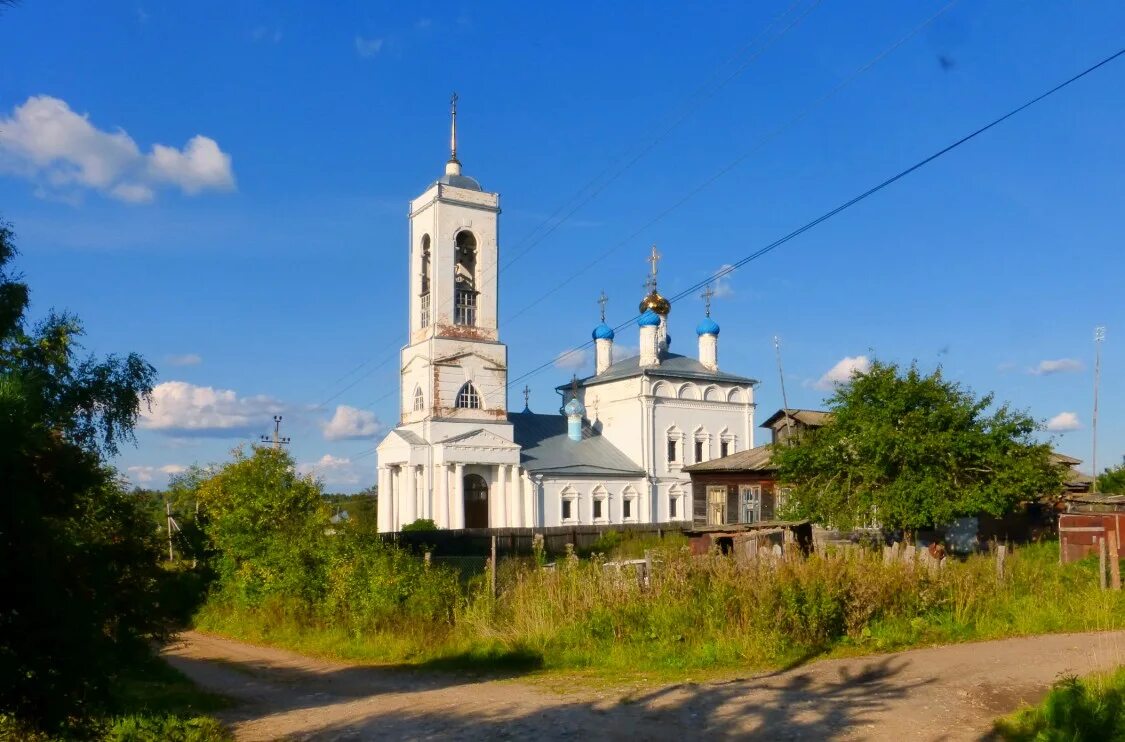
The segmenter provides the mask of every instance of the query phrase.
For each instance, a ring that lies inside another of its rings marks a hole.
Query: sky
[[[374,445],[397,421],[397,356],[407,334],[407,204],[440,175],[448,153],[448,96],[459,93],[459,156],[465,171],[501,197],[500,330],[513,380],[545,363],[547,368],[509,387],[509,408],[522,409],[525,382],[535,412],[558,410],[556,386],[593,369],[589,352],[566,353],[589,339],[604,289],[611,325],[635,316],[652,243],[661,251],[661,292],[673,295],[819,216],[1123,47],[1125,5],[1112,0],[910,2],[520,3],[103,2],[25,2],[0,12],[0,213],[13,226],[36,318],[53,308],[76,313],[86,325],[85,351],[100,355],[138,351],[158,369],[159,383],[131,446],[114,462],[135,484],[158,488],[187,465],[217,462],[271,430],[277,413],[300,468],[323,479],[329,491],[354,492],[375,483]],[[1125,451],[1125,302],[1121,302],[1125,136],[1124,57],[718,282],[713,307],[722,369],[756,378],[759,421],[783,404],[773,338],[779,337],[789,406],[817,408],[838,380],[875,359],[936,369],[979,394],[989,393],[1043,422],[1042,438],[1091,465],[1095,327],[1104,324],[1097,468],[1121,462]],[[672,305],[673,351],[693,356],[704,303],[693,294]],[[635,326],[618,332],[619,346],[638,345]]]

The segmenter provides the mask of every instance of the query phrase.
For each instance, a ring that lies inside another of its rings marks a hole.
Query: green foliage
[[[402,526],[402,532],[429,532],[438,530],[436,523],[431,519],[419,518],[413,522]]]
[[[456,571],[428,566],[409,552],[386,545],[377,535],[348,527],[329,527],[329,508],[316,480],[296,475],[292,459],[284,452],[261,448],[248,455],[238,449],[233,460],[197,483],[196,493],[202,505],[206,533],[217,552],[215,560],[218,578],[208,602],[197,618],[198,625],[214,629],[242,625],[252,615],[267,629],[293,622],[314,626],[338,626],[352,632],[394,631],[420,626],[439,632],[450,625],[461,598]],[[416,521],[414,530],[433,530],[433,521]]]
[[[248,605],[257,605],[275,596],[311,600],[324,580],[324,562],[320,547],[328,522],[328,509],[321,496],[318,484],[311,478],[298,475],[290,454],[260,446],[247,455],[243,449],[235,449],[233,460],[199,483],[196,494],[207,517],[206,533],[218,554],[215,564],[222,590],[237,590],[239,600]]]
[[[1097,477],[1098,492],[1114,494],[1125,494],[1125,463],[1115,467],[1111,467],[1104,470],[1105,471]]]
[[[1120,668],[1112,674],[1081,679],[1070,677],[1060,680],[1040,705],[1021,710],[998,721],[995,730],[998,737],[1008,740],[1072,741],[1102,741],[1125,740],[1125,668]]]
[[[138,356],[78,359],[80,325],[74,317],[51,314],[34,328],[27,327],[28,287],[7,270],[15,252],[10,228],[0,223],[0,441],[0,586],[0,711],[35,729],[83,731],[92,718],[112,705],[112,690],[123,669],[149,653],[149,640],[165,635],[169,617],[156,599],[163,574],[157,563],[159,550],[150,519],[139,500],[128,495],[102,459],[132,438],[132,427],[153,383],[154,370]]]
[[[334,512],[348,513],[347,528],[372,535],[378,533],[377,500],[373,487],[356,494],[326,494],[325,499],[331,506]]]
[[[913,530],[950,522],[957,517],[982,514],[1003,515],[1019,503],[1061,491],[1063,472],[1049,461],[1050,448],[1033,440],[1037,425],[1027,414],[1012,411],[1005,404],[991,411],[993,396],[979,398],[943,377],[940,369],[925,376],[914,365],[903,373],[896,365],[876,362],[868,372],[856,374],[827,400],[833,418],[822,428],[806,432],[792,445],[778,447],[774,454],[782,479],[794,485],[786,514],[848,529],[877,521],[887,528]]]

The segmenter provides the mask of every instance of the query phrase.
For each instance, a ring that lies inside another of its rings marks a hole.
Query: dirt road
[[[1125,663],[1125,631],[1047,636],[923,649],[882,656],[816,662],[796,669],[717,682],[635,690],[591,691],[578,687],[564,695],[514,678],[482,681],[470,677],[341,664],[190,632],[164,652],[167,659],[201,686],[236,699],[240,703],[224,715],[241,740],[495,739],[511,738],[664,740],[718,736],[769,739],[969,740],[987,736],[993,718],[1040,699],[1050,684],[1061,675],[1086,673]]]

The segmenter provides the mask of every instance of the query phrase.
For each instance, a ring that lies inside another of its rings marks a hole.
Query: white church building
[[[614,331],[603,320],[594,330],[595,374],[557,387],[565,404],[553,415],[528,410],[512,413],[507,410],[508,353],[498,325],[499,197],[462,172],[456,149],[456,111],[454,107],[450,157],[443,175],[409,205],[409,342],[401,352],[399,423],[378,446],[378,523],[380,532],[396,531],[418,519],[431,519],[441,528],[541,527],[580,524],[659,523],[692,519],[690,481],[683,467],[753,447],[756,380],[718,370],[718,324],[707,314],[697,327],[698,359],[669,352],[669,302],[656,291],[657,255],[654,248],[648,294],[642,299],[638,321],[639,355],[617,359],[614,350]]]

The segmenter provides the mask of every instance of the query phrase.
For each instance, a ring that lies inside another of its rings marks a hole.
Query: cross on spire
[[[529,410],[529,399],[531,391],[528,385],[525,384],[525,386],[522,390],[525,402],[525,410]]]
[[[457,134],[456,125],[458,94],[454,91],[451,96],[450,102],[451,106],[451,141],[450,139],[451,155],[450,162],[457,163]]]
[[[651,265],[650,274],[646,282],[646,288],[655,291],[657,287],[658,263],[662,257],[654,243],[651,248],[650,256],[645,260]]]
[[[606,307],[608,303],[608,298],[603,290],[602,290],[598,299],[597,302],[600,306],[600,316],[601,322],[605,323],[606,313]]]
[[[705,308],[706,316],[710,318],[711,304],[711,300],[715,293],[710,283],[708,283],[701,295],[705,302]]]

